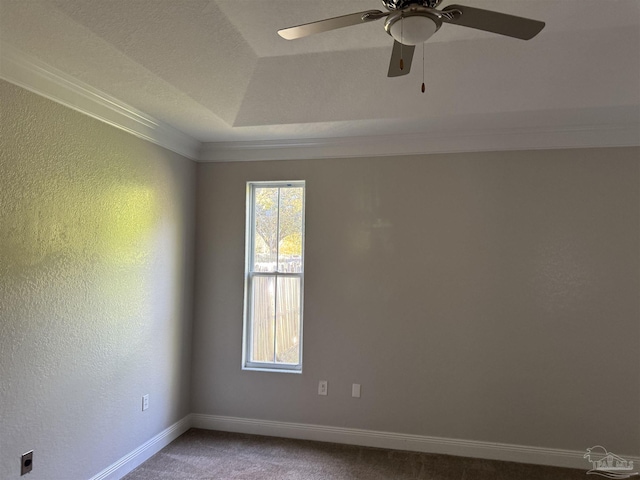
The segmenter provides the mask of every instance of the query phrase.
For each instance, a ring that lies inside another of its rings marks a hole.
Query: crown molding
[[[193,160],[197,159],[201,145],[199,141],[113,97],[53,67],[30,56],[10,45],[3,43],[0,47],[0,78],[82,113],[141,138],[168,149]]]
[[[640,125],[636,123],[617,124],[551,128],[513,128],[467,131],[445,132],[430,132],[418,134],[386,135],[375,136],[292,140],[203,143],[199,158],[199,162],[225,162],[271,160],[288,160],[361,157],[499,151],[551,149],[616,147],[640,146]]]
[[[598,125],[583,125],[567,127],[503,128],[438,132],[434,131],[417,134],[386,135],[332,138],[222,142],[202,143],[192,137],[61,71],[30,56],[10,45],[3,43],[0,47],[0,78],[127,132],[199,162],[220,162],[318,159],[497,151],[640,146],[640,125],[638,121]]]

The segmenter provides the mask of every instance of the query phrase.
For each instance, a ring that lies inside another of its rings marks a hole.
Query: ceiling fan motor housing
[[[423,43],[439,30],[442,24],[442,20],[428,8],[415,6],[408,9],[394,12],[389,14],[385,23],[385,29],[396,41],[405,45],[412,46]]]
[[[382,4],[390,11],[397,10],[401,10],[411,6],[420,6],[430,8],[436,8],[443,0],[382,0]]]

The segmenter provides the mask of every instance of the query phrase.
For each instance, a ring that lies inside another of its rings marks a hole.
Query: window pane
[[[254,226],[255,230],[254,241],[254,263],[253,270],[257,272],[271,272],[276,271],[277,263],[278,235],[278,200],[279,189],[277,188],[255,188],[255,193]]]
[[[299,354],[300,350],[299,346],[300,336],[300,292],[301,280],[297,277],[277,277],[277,284],[276,328],[276,363],[298,364],[300,361]]]
[[[252,295],[253,299],[252,306],[252,338],[251,353],[250,357],[252,362],[274,362],[274,356],[275,304],[275,277],[271,277],[257,276],[252,278]]]
[[[280,188],[279,236],[279,247],[278,272],[299,273],[302,271],[302,249],[303,227],[302,223],[303,211],[303,188],[289,188]]]
[[[270,369],[282,371],[301,371],[302,302],[304,231],[304,182],[284,182],[248,182],[248,199],[250,203],[248,211],[247,236],[249,240],[246,253],[247,267],[246,275],[248,292],[244,335],[245,347],[244,368]]]

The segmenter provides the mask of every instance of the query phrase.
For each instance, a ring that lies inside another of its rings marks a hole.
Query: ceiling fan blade
[[[278,34],[285,39],[290,40],[301,38],[314,34],[329,31],[340,28],[351,26],[376,20],[387,16],[388,14],[378,10],[370,10],[327,19],[287,28],[279,30]]]
[[[525,40],[529,40],[539,33],[545,26],[544,22],[477,8],[458,5],[449,5],[441,11],[451,13],[451,16],[444,15],[442,21],[448,23],[472,28],[516,38]]]
[[[394,41],[392,53],[388,73],[388,77],[396,77],[406,75],[410,72],[412,61],[414,54],[415,46],[411,45],[411,46],[401,44],[400,42]],[[401,60],[402,58],[403,69],[400,68]]]

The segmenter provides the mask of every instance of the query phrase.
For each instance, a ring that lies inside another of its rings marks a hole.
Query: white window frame
[[[292,373],[302,373],[303,345],[303,317],[304,293],[305,228],[306,186],[305,180],[295,181],[253,181],[247,182],[245,243],[245,273],[243,327],[242,370],[247,370]],[[251,362],[252,328],[253,319],[252,312],[252,279],[257,276],[273,277],[277,285],[277,277],[292,277],[300,279],[300,296],[299,337],[298,341],[299,355],[299,363],[291,364],[271,362]],[[302,203],[302,236],[301,273],[269,272],[253,272],[256,233],[255,230],[255,188],[282,188],[284,187],[303,188]]]

